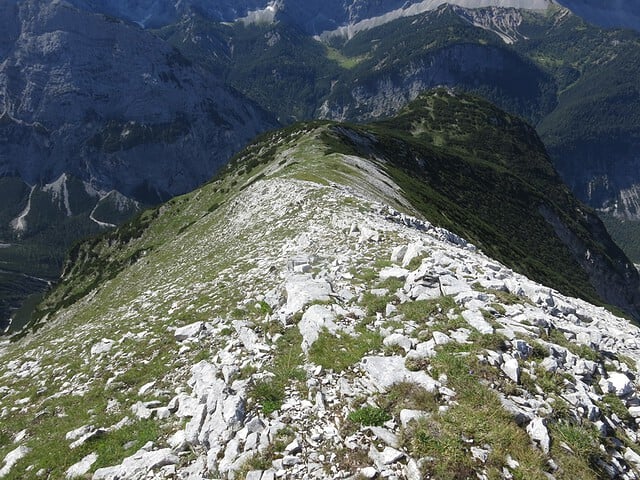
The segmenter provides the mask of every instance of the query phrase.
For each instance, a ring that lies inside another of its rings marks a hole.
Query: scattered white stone
[[[372,426],[368,428],[376,437],[382,441],[387,445],[394,448],[400,448],[400,441],[397,435],[385,428],[376,426]]]
[[[403,409],[400,412],[400,419],[401,425],[405,428],[407,428],[411,422],[416,422],[422,419],[428,418],[430,415],[429,413],[421,410]]]
[[[619,372],[611,372],[607,378],[600,378],[599,384],[604,393],[612,393],[620,397],[631,393],[634,389],[633,384],[627,375]]]
[[[434,331],[432,335],[433,335],[433,339],[436,345],[444,345],[451,342],[452,341],[451,337],[450,337],[444,333],[438,331]]]
[[[82,445],[91,439],[99,437],[107,433],[107,430],[103,428],[96,428],[98,429],[93,429],[76,440],[69,445],[69,449],[74,449]]]
[[[490,450],[481,448],[480,447],[472,446],[470,449],[473,458],[478,461],[484,464],[485,463],[487,462],[490,452]]]
[[[369,457],[381,470],[384,466],[392,464],[404,458],[404,453],[394,448],[388,446],[384,448],[382,452],[378,451],[372,444],[369,451]]]
[[[66,433],[65,438],[68,441],[73,441],[96,429],[93,425],[85,425],[73,430]]]
[[[637,467],[635,468],[640,468],[640,455],[639,455],[632,449],[628,447],[627,447],[624,452],[624,457],[628,462],[632,463]]]
[[[292,455],[285,455],[283,459],[282,458],[282,463],[283,467],[291,467],[296,465],[302,462],[302,460],[296,456]]]
[[[153,417],[154,411],[146,407],[144,403],[137,401],[131,408],[132,413],[139,419],[149,419]]]
[[[407,251],[407,246],[402,246],[402,245],[393,248],[391,256],[391,261],[394,263],[398,264],[402,262],[404,258]]]
[[[402,280],[404,281],[409,273],[409,271],[403,268],[397,267],[384,267],[379,273],[379,280],[384,281],[392,278],[395,279]]]
[[[13,443],[19,443],[27,437],[28,431],[25,429],[24,429],[19,432],[13,437]]]
[[[91,356],[95,356],[107,353],[112,349],[116,342],[113,340],[104,338],[100,341],[92,346],[90,352]]]
[[[4,459],[4,466],[0,470],[0,478],[7,475],[16,463],[26,456],[31,451],[28,447],[24,446],[20,446],[7,454]]]
[[[159,468],[169,465],[178,464],[179,458],[169,448],[158,450],[146,451],[144,447],[133,455],[124,459],[121,465],[111,467],[101,468],[96,471],[93,476],[93,480],[118,480],[126,478],[137,478]]]
[[[411,350],[413,342],[410,338],[404,335],[398,333],[394,333],[384,338],[383,343],[386,347],[390,347],[397,346],[403,349],[407,352]]]
[[[90,470],[92,465],[98,460],[98,456],[95,452],[86,456],[81,460],[75,464],[70,467],[66,472],[66,479],[72,479],[83,477]]]
[[[205,322],[200,321],[177,328],[175,331],[174,334],[176,341],[181,342],[190,339],[192,340],[197,339],[206,332]]]
[[[492,326],[486,321],[480,311],[472,310],[466,310],[462,312],[463,318],[474,328],[483,334],[492,334],[494,330]]]
[[[530,437],[541,449],[545,454],[549,453],[550,443],[550,439],[549,435],[544,419],[536,416],[529,424],[526,429],[526,430]]]
[[[405,382],[409,382],[414,383],[422,387],[429,392],[433,392],[439,387],[439,383],[428,375],[423,371],[412,372],[405,367],[405,358],[398,356],[390,356],[386,357],[374,356],[363,358],[361,362],[362,367],[367,373],[375,388],[380,391],[384,391],[396,383]]]
[[[519,383],[520,379],[520,368],[517,359],[513,358],[509,358],[500,367],[505,374],[515,383]]]
[[[138,394],[139,396],[143,396],[147,393],[155,386],[156,382],[157,381],[152,381],[147,383],[140,387],[139,391],[138,389]]]
[[[297,439],[294,439],[293,441],[286,446],[284,450],[285,454],[294,455],[296,455],[302,452],[302,447]]]
[[[630,415],[634,418],[640,418],[640,406],[630,406],[628,410]]]
[[[359,469],[358,474],[359,472],[359,475],[368,480],[370,480],[374,479],[378,476],[378,472],[376,468],[372,467],[366,467]]]

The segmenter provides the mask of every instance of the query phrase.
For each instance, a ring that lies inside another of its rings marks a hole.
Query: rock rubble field
[[[168,256],[157,250],[119,277],[58,314],[40,330],[14,343],[2,343],[0,374],[0,478],[175,479],[283,479],[564,478],[606,478],[635,479],[640,477],[638,362],[640,358],[640,330],[601,307],[567,297],[507,269],[458,236],[345,187],[275,177],[253,183],[224,207],[225,225],[219,231],[202,228],[198,242],[176,241]],[[224,232],[230,242],[224,255],[207,248]],[[58,467],[47,467],[47,448],[57,456]],[[95,323],[71,321],[90,312]],[[106,294],[113,302],[106,307],[96,306]],[[224,295],[233,297],[231,306],[222,304]],[[211,278],[196,273],[211,270]]]

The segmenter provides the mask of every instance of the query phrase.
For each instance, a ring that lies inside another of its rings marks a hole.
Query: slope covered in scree
[[[385,125],[364,128],[317,122],[266,135],[244,151],[218,179],[139,217],[116,231],[76,247],[62,282],[41,305],[42,317],[36,331],[0,345],[0,455],[3,478],[189,478],[376,478],[467,478],[476,474],[494,478],[600,478],[607,475],[638,479],[637,423],[639,399],[636,382],[640,352],[637,328],[604,310],[529,280],[486,256],[460,237],[419,218],[406,178],[380,154],[391,139],[396,142],[398,161],[417,151],[411,133],[403,137]],[[463,161],[452,152],[438,157],[434,148],[431,156],[413,157],[422,162]],[[341,153],[347,138],[352,152]]]

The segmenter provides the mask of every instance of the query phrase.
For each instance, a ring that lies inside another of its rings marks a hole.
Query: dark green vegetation
[[[626,220],[617,218],[610,214],[605,213],[601,213],[600,216],[612,238],[620,245],[631,260],[636,264],[640,264],[640,222],[631,220]]]
[[[11,316],[28,297],[34,300],[20,310],[21,324],[29,315],[35,299],[58,277],[69,247],[82,238],[97,234],[103,229],[89,218],[94,207],[98,204],[94,216],[106,223],[118,223],[130,216],[137,210],[136,204],[124,202],[113,193],[101,200],[88,194],[82,182],[69,178],[59,191],[36,186],[33,190],[18,178],[0,178],[0,189],[3,193],[3,203],[0,207],[0,309],[0,331]],[[15,221],[25,210],[30,205],[29,213],[24,218],[26,229],[15,229]]]
[[[594,213],[574,198],[555,172],[534,130],[524,122],[475,97],[438,90],[417,100],[393,119],[363,127],[333,127],[325,137],[328,150],[379,159],[389,174],[401,187],[411,203],[431,221],[455,232],[478,245],[488,254],[527,276],[571,295],[581,297],[596,303],[604,302],[618,305],[635,315],[638,302],[638,276],[620,249],[615,245]],[[602,269],[617,273],[609,279],[602,276]]]

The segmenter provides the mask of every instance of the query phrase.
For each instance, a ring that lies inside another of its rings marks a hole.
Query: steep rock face
[[[426,90],[443,85],[465,88],[471,91],[483,91],[510,104],[515,111],[523,112],[540,110],[545,99],[544,89],[548,80],[530,64],[517,55],[503,48],[470,43],[452,45],[419,55],[400,67],[393,60],[391,55],[380,62],[367,79],[354,78],[351,84],[335,84],[333,92],[318,111],[321,117],[340,120],[351,119],[364,120],[389,116],[396,112]],[[531,98],[539,104],[531,106]]]
[[[0,103],[3,109],[0,122],[0,133],[4,140],[0,148],[0,175],[19,175],[29,183],[52,181],[65,172],[94,183],[97,188],[106,189],[114,188],[128,195],[144,199],[157,200],[186,191],[205,180],[251,137],[274,124],[271,118],[237,93],[227,88],[192,64],[164,42],[134,26],[96,14],[82,12],[62,2],[28,1],[9,8],[9,22],[19,27],[19,36],[12,28],[0,34],[7,53],[0,67]]]

